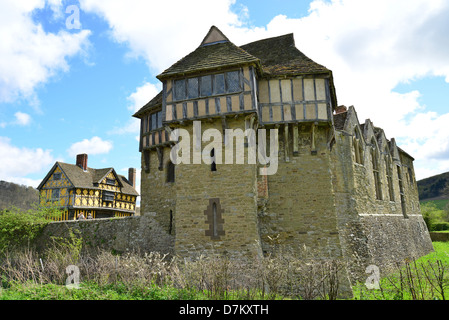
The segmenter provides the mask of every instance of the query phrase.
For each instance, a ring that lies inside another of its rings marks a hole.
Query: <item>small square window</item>
[[[111,185],[115,185],[115,179],[106,178],[106,184]]]
[[[106,191],[104,191],[103,194],[103,201],[114,201],[114,192]]]
[[[53,180],[60,180],[61,178],[61,173],[54,173],[53,176]]]
[[[59,200],[60,196],[60,189],[53,189],[51,193],[51,196],[52,200]]]

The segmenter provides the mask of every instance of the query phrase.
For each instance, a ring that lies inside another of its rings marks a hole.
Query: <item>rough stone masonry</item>
[[[141,221],[151,221],[152,230],[126,219],[102,224],[101,228],[122,223],[116,230],[115,245],[138,242],[149,251],[156,248],[184,257],[202,254],[224,254],[237,258],[277,255],[286,253],[299,255],[304,248],[309,248],[315,259],[337,259],[348,263],[343,276],[350,282],[366,279],[365,269],[374,264],[384,273],[398,261],[419,257],[433,251],[429,233],[421,215],[412,157],[398,146],[394,138],[388,139],[383,129],[376,126],[368,119],[361,123],[353,106],[338,106],[332,71],[313,61],[296,48],[292,34],[261,40],[237,47],[217,27],[212,27],[199,47],[157,76],[162,83],[162,91],[133,115],[141,120],[140,145],[142,163],[141,180]],[[261,176],[260,170],[264,165],[248,161],[248,137],[243,138],[245,162],[226,164],[217,160],[226,145],[239,143],[238,139],[214,141],[227,129],[255,130],[266,129],[266,140],[270,139],[270,128],[278,133],[277,172]],[[210,162],[173,164],[170,157],[172,148],[179,143],[172,133],[182,129],[193,137],[194,121],[201,121],[201,140],[189,141],[189,155],[198,150],[210,158]],[[203,137],[206,132],[216,132],[215,137]]]

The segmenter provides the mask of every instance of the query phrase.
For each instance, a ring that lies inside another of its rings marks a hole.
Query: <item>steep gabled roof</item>
[[[161,81],[169,77],[180,76],[195,72],[212,70],[225,67],[229,67],[253,63],[258,63],[259,59],[230,42],[217,28],[213,26],[204,39],[201,45],[195,50],[181,59],[156,77]],[[223,37],[218,36],[216,41],[208,40],[212,32],[222,36]]]
[[[216,27],[212,26],[198,48],[172,65],[156,77],[162,81],[168,78],[179,77],[200,72],[204,72],[250,64],[254,64],[261,75],[266,78],[283,76],[294,76],[318,74],[322,74],[329,77],[332,105],[334,109],[337,105],[337,100],[333,80],[332,71],[312,60],[295,47],[294,37],[292,33],[276,37],[269,38],[253,42],[239,47],[235,45]],[[162,104],[162,92],[161,92],[132,116],[139,118],[142,114],[152,110]]]
[[[260,59],[264,75],[273,76],[285,75],[289,76],[294,75],[324,73],[328,73],[331,71],[310,59],[295,47],[293,33],[265,39],[257,41],[241,46],[242,50],[243,49],[252,55]]]
[[[55,164],[37,188],[39,190],[41,189],[52,173],[58,165],[67,178],[71,183],[73,187],[78,188],[85,188],[94,189],[98,188],[95,184],[99,183],[105,178],[107,174],[112,171],[116,177],[122,189],[122,193],[139,196],[139,195],[126,178],[122,176],[117,174],[113,168],[107,168],[97,169],[89,168],[89,166],[85,172],[81,167],[73,164],[69,164],[61,162],[56,162]]]

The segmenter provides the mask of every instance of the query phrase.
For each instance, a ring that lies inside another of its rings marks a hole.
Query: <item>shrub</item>
[[[63,213],[58,208],[52,207],[38,207],[26,211],[13,207],[0,212],[0,251],[16,246],[20,246],[25,244],[34,239],[38,235],[45,225],[51,221],[50,219]]]
[[[438,209],[434,203],[431,202],[421,203],[421,212],[424,220],[427,226],[427,227],[430,231],[434,231],[434,225],[443,222],[445,222],[444,219],[446,217],[446,213],[442,210]]]
[[[432,224],[432,230],[430,231],[442,231],[449,230],[449,222],[436,222]]]

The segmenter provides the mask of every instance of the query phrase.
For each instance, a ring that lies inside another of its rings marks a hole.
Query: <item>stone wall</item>
[[[137,216],[121,218],[109,218],[88,220],[70,221],[54,222],[47,225],[40,236],[36,241],[36,247],[40,250],[44,250],[51,242],[51,237],[67,237],[69,234],[69,230],[79,230],[83,241],[83,249],[89,252],[94,252],[98,249],[102,249],[120,253],[129,251],[144,252],[156,251],[162,253],[174,254],[174,237],[165,232],[154,218],[155,214],[151,213],[147,213],[141,216]]]
[[[330,167],[330,156],[327,142],[328,128],[319,126],[316,130],[315,140],[316,154],[312,154],[311,145],[312,130],[310,125],[299,125],[299,149],[297,154],[293,155],[292,142],[292,134],[289,134],[288,144],[284,141],[284,130],[279,130],[279,162],[277,174],[268,176],[268,198],[266,209],[259,216],[259,224],[264,251],[269,253],[273,248],[275,244],[289,251],[298,252],[305,246],[314,250],[318,258],[341,257],[341,251],[337,225],[337,219]]]
[[[162,165],[161,167],[158,152],[154,149],[145,152],[149,152],[149,173],[145,168],[145,160],[144,151],[142,154],[141,187],[143,196],[141,198],[141,212],[154,212],[154,218],[166,232],[173,235],[175,234],[176,200],[176,182],[167,182],[167,175],[168,161],[170,161],[170,147],[161,147],[162,161]]]
[[[233,256],[261,255],[259,231],[257,225],[257,193],[256,164],[248,164],[246,148],[245,149],[244,164],[225,164],[225,144],[222,142],[222,163],[216,163],[216,171],[211,171],[211,165],[206,163],[196,164],[176,164],[176,240],[175,247],[176,253],[182,256],[188,256],[211,253],[226,253]],[[215,129],[222,133],[223,123],[221,118],[209,121],[202,121],[201,126],[202,133],[208,129]],[[210,219],[213,204],[214,202],[221,215],[217,224],[218,232],[217,236],[213,236],[213,225]],[[242,117],[238,119],[228,118],[227,125],[231,128],[238,128],[245,130],[245,124]],[[211,142],[207,141],[200,144],[202,152]],[[193,138],[193,126],[187,126],[185,128]],[[214,154],[218,159],[220,155],[217,149]],[[235,146],[238,142],[234,141],[234,158],[235,156]],[[190,156],[193,157],[193,145]]]
[[[351,262],[349,265],[350,272],[354,278],[361,280],[366,279],[366,274],[364,277],[364,270],[370,265],[376,265],[380,270],[380,276],[385,275],[396,267],[396,263],[401,263],[408,259],[416,259],[429,253],[434,251],[431,239],[425,223],[421,215],[411,215],[405,220],[401,213],[397,215],[387,214],[361,214],[359,219],[349,223],[344,231],[348,243],[352,250],[352,255],[348,257]]]
[[[449,233],[445,232],[430,232],[430,236],[433,242],[434,241],[439,241],[444,242],[449,241]]]
[[[370,155],[372,144],[363,146],[364,151],[363,164],[355,163],[354,132],[346,131],[336,131],[335,137],[336,141],[332,153],[332,168],[340,242],[345,258],[349,263],[349,272],[352,279],[362,281],[366,279],[365,269],[370,265],[375,265],[380,269],[381,275],[387,273],[395,266],[396,262],[402,262],[406,259],[417,258],[433,251],[431,239],[426,225],[420,213],[416,184],[413,177],[413,166],[411,158],[405,154],[400,154],[395,150],[381,153],[379,165],[379,170],[381,197],[376,196],[372,159]],[[391,155],[392,171],[390,186],[387,177],[386,157]],[[353,128],[357,125],[355,117],[347,119],[347,128]],[[365,125],[365,133],[373,135],[372,129],[367,128],[371,125],[368,121]],[[382,151],[386,145],[384,139],[380,139],[378,146]],[[393,197],[390,197],[389,187],[392,187]],[[400,189],[399,176],[402,181],[402,193]],[[403,211],[401,198],[405,200]]]

